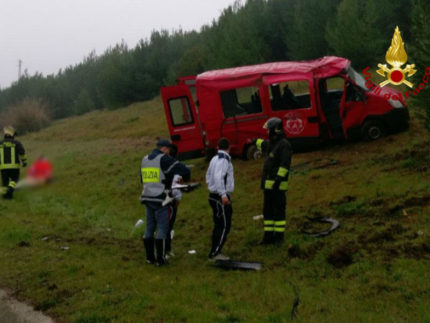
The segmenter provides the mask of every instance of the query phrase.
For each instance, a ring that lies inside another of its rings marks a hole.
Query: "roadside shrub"
[[[19,103],[9,107],[2,113],[0,115],[0,126],[10,125],[14,126],[18,133],[21,134],[28,132],[37,131],[49,125],[51,121],[48,105],[39,99],[26,98]]]

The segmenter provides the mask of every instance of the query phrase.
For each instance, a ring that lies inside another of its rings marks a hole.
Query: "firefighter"
[[[146,227],[144,235],[144,244],[146,252],[146,262],[152,264],[163,265],[167,263],[165,256],[166,241],[168,230],[169,221],[168,206],[162,204],[166,197],[167,190],[170,189],[174,175],[178,175],[182,177],[184,181],[188,181],[190,177],[190,170],[183,164],[168,155],[171,144],[167,139],[162,139],[157,142],[157,148],[152,151],[153,152],[143,158],[141,164],[141,181],[143,185],[143,191],[141,197],[141,201],[146,207]],[[157,233],[154,240],[154,233],[157,228]],[[156,258],[154,252],[154,243],[156,251]]]
[[[288,180],[292,154],[292,149],[290,144],[284,135],[282,120],[276,117],[271,117],[263,126],[268,132],[269,140],[257,139],[255,143],[258,149],[262,151],[264,155],[264,163],[261,183],[261,187],[264,191],[264,203],[263,207],[264,223],[264,236],[261,244],[273,244],[283,242],[286,223],[286,193],[288,189]]]
[[[234,178],[233,167],[229,153],[230,148],[230,144],[229,140],[225,138],[221,138],[218,142],[218,154],[211,159],[206,175],[206,180],[210,194],[209,195],[209,203],[212,209],[214,226],[212,234],[212,243],[209,255],[209,260],[227,260],[230,258],[221,253],[231,226],[232,213],[233,213],[230,196],[234,189]]]
[[[0,141],[0,168],[2,180],[2,192],[3,198],[8,199],[12,199],[15,188],[20,176],[20,163],[25,168],[27,164],[25,152],[23,145],[18,141],[14,139],[16,133],[14,127],[8,126],[3,128],[4,134],[4,140]]]

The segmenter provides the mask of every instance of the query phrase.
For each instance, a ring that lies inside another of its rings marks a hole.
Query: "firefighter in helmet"
[[[264,164],[261,182],[261,187],[264,191],[264,204],[263,208],[264,222],[264,231],[263,244],[273,244],[283,242],[286,223],[286,193],[288,189],[288,180],[292,154],[292,148],[283,131],[283,124],[281,119],[276,117],[271,117],[263,126],[268,132],[269,140],[257,139],[255,143],[258,149],[262,151],[264,155]]]
[[[26,167],[27,164],[25,152],[23,145],[18,141],[14,139],[16,133],[14,127],[8,126],[3,128],[4,134],[4,139],[0,141],[0,167],[2,182],[2,196],[6,199],[12,199],[14,191],[20,175],[20,166]]]

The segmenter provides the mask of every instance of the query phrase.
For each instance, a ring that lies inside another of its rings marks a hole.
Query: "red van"
[[[285,134],[295,149],[308,148],[329,140],[340,142],[355,138],[363,138],[367,140],[375,140],[387,133],[408,128],[409,114],[402,96],[398,91],[384,86],[377,94],[366,87],[364,78],[352,68],[349,60],[344,58],[329,56],[315,60],[295,62],[278,62],[209,71],[198,75],[178,78],[178,85],[160,88],[172,142],[177,145],[182,159],[192,158],[204,155],[207,151],[215,149],[219,138],[226,137],[231,141],[231,155],[252,158],[256,148],[249,143],[252,138],[267,138],[266,132],[262,127],[269,117],[280,117],[284,122]],[[386,99],[388,94],[401,100]]]

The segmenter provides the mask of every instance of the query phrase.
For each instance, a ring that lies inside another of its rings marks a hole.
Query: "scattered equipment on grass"
[[[200,183],[191,183],[189,184],[177,184],[173,185],[171,189],[166,191],[166,197],[164,201],[162,202],[162,206],[165,206],[172,202],[174,199],[174,198],[171,193],[172,190],[177,189],[181,190],[183,192],[189,193],[201,185]]]
[[[293,283],[291,281],[287,280],[287,282],[293,289],[293,290],[295,297],[293,304],[293,306],[291,312],[291,320],[294,320],[297,315],[298,311],[298,306],[300,302],[300,299],[298,290],[297,286]]]
[[[315,237],[321,237],[329,235],[332,232],[338,228],[340,224],[338,223],[340,222],[335,219],[331,218],[320,218],[322,217],[316,218],[311,218],[307,217],[308,220],[312,222],[328,223],[332,224],[330,228],[324,231],[318,232],[312,232],[302,231],[302,233],[308,236]]]
[[[262,264],[257,262],[246,262],[230,260],[216,260],[215,265],[216,266],[225,269],[230,269],[249,270],[253,270],[258,271],[262,269]]]

